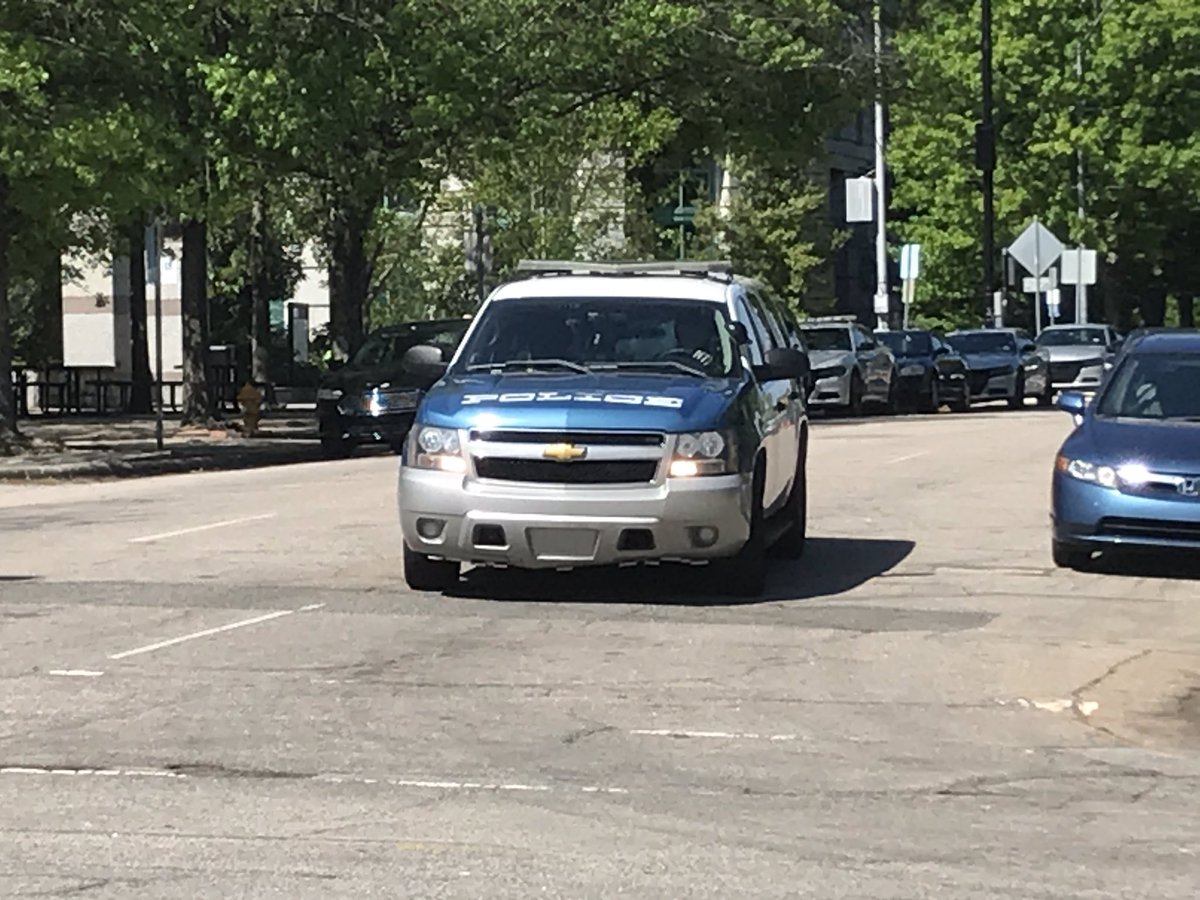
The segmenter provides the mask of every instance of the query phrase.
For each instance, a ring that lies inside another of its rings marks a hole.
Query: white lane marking
[[[636,729],[629,732],[634,735],[679,738],[700,738],[738,740],[762,740],[780,742],[801,740],[800,736],[795,734],[773,734],[740,732],[698,731],[663,729]]]
[[[253,625],[283,617],[322,608],[325,604],[312,604],[296,609],[276,611],[262,615],[158,642],[119,653],[110,655],[109,659],[118,660],[141,654],[150,652],[193,640]]]
[[[896,464],[908,461],[929,455],[929,451],[922,451],[906,455],[888,460],[888,464]]]
[[[233,519],[182,529],[129,539],[129,543],[148,543],[175,537],[187,535],[219,528],[242,524],[274,518],[277,514],[275,512]]]
[[[305,780],[327,784],[382,785],[405,788],[444,790],[466,790],[500,792],[522,792],[526,793],[573,792],[597,794],[628,795],[630,791],[624,788],[595,785],[554,785],[493,782],[397,778],[377,778],[329,773],[308,776]],[[51,776],[58,775],[81,776],[119,776],[135,778],[166,778],[180,780],[202,777],[165,769],[136,768],[124,769],[29,767],[0,767],[0,775]]]
[[[91,678],[100,677],[104,675],[103,671],[78,669],[70,669],[68,670],[49,670],[48,674],[52,676],[75,677],[82,677]]]

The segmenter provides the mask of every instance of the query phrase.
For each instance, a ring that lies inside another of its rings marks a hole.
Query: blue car
[[[1057,406],[1073,415],[1078,426],[1063,444],[1056,458],[1052,490],[1053,560],[1059,567],[1086,568],[1096,551],[1131,547],[1200,549],[1200,333],[1151,333],[1127,346],[1118,363],[1091,404],[1079,392],[1061,394]]]

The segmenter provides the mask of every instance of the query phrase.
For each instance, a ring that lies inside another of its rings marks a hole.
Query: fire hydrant
[[[263,397],[262,393],[248,381],[238,392],[237,399],[243,412],[244,434],[249,437],[254,436],[257,432],[261,414],[261,408]]]

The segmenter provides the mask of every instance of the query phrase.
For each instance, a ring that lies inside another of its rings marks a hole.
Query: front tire
[[[325,458],[331,460],[348,458],[353,455],[355,444],[339,432],[334,430],[323,429],[320,434],[320,441],[323,454]]]
[[[1055,393],[1052,382],[1047,376],[1047,383],[1044,391],[1037,399],[1037,405],[1042,408],[1048,408],[1052,406]]]
[[[1022,409],[1025,404],[1025,384],[1024,373],[1020,372],[1017,376],[1014,388],[1014,394],[1008,399],[1008,405],[1010,409]]]
[[[757,598],[764,592],[766,584],[766,552],[763,503],[764,471],[761,463],[755,470],[752,498],[750,533],[746,542],[735,556],[714,563],[716,579],[722,593],[739,598]]]
[[[936,374],[931,377],[930,389],[923,405],[923,411],[927,413],[936,414],[940,409],[941,405],[940,386]]]
[[[849,402],[846,408],[846,412],[850,417],[858,418],[862,416],[864,411],[864,404],[863,397],[865,390],[863,382],[860,376],[856,370],[851,377],[849,392],[850,397]]]
[[[414,551],[405,544],[403,550],[403,568],[406,582],[411,589],[419,591],[438,592],[448,590],[458,582],[461,564],[454,562],[434,560],[427,556]]]
[[[1052,559],[1056,567],[1082,571],[1090,567],[1092,554],[1090,550],[1053,539],[1051,547],[1052,553]]]

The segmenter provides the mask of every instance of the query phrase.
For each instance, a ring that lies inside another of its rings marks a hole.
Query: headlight
[[[422,425],[417,431],[414,439],[410,441],[410,464],[417,468],[430,469],[460,473],[466,471],[466,461],[462,453],[462,446],[457,430]]]
[[[900,374],[903,376],[914,376],[923,375],[925,371],[925,367],[919,364],[904,365],[900,370]]]
[[[720,475],[736,471],[735,446],[731,435],[715,431],[680,434],[676,440],[675,452],[669,470],[670,477],[692,477],[706,475]]]
[[[1118,488],[1122,486],[1136,487],[1146,483],[1150,476],[1148,470],[1142,464],[1132,463],[1119,466],[1100,465],[1081,459],[1073,459],[1064,455],[1059,455],[1056,460],[1056,468],[1061,472],[1078,480],[1094,483],[1106,488]]]
[[[317,394],[317,401],[336,401],[341,399],[343,395],[343,391],[335,388],[319,388]]]

